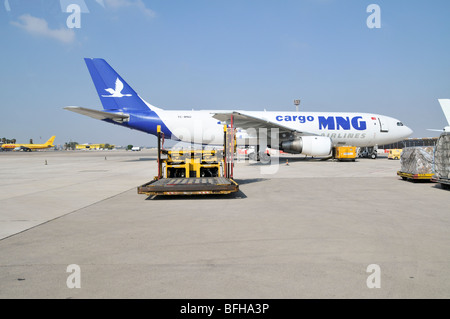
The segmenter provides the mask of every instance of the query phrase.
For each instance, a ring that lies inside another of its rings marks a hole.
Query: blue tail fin
[[[110,111],[148,111],[151,109],[123,79],[105,60],[96,58],[95,59],[85,58],[85,61],[95,86],[104,109]]]

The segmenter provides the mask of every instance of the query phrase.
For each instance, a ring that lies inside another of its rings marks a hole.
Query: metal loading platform
[[[152,181],[139,187],[138,192],[139,194],[154,195],[191,195],[214,194],[227,194],[238,191],[238,185],[234,180],[222,177],[203,177],[197,178],[165,178]]]
[[[233,160],[236,144],[234,129],[224,126],[224,150],[166,150],[162,148],[162,144],[164,136],[158,126],[158,175],[151,181],[138,187],[137,192],[148,196],[155,195],[194,195],[217,194],[228,194],[239,191],[239,186],[233,179]]]

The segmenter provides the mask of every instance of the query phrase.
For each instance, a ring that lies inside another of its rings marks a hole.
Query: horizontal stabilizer
[[[64,109],[77,113],[91,117],[96,119],[103,120],[107,119],[112,120],[119,123],[126,122],[130,119],[128,114],[118,113],[114,113],[102,111],[75,106],[66,106],[68,107],[64,107]]]

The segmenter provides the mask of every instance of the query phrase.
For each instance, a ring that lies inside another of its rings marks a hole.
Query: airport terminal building
[[[432,138],[409,138],[399,142],[385,145],[380,145],[379,144],[378,149],[402,149],[406,147],[410,147],[431,146],[435,146],[437,142],[438,138],[439,137],[434,137]]]

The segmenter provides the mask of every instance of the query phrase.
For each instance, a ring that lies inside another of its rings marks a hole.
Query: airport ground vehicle
[[[391,149],[389,150],[388,159],[395,159],[400,160],[401,155],[402,153],[402,149]]]
[[[236,141],[233,128],[228,128],[224,127],[224,150],[219,150],[215,149],[211,150],[164,150],[162,147],[162,142],[164,135],[158,126],[158,175],[151,181],[138,187],[138,194],[144,194],[148,196],[155,195],[193,195],[216,194],[227,194],[239,191],[239,186],[233,179],[233,158],[236,147]]]
[[[335,147],[334,150],[333,154],[333,158],[338,160],[340,161],[344,160],[348,160],[355,161],[355,160],[357,156],[357,148],[353,146],[343,146],[339,147]]]
[[[360,147],[358,151],[358,157],[363,158],[368,158],[375,159],[378,157],[377,152],[377,147]]]

